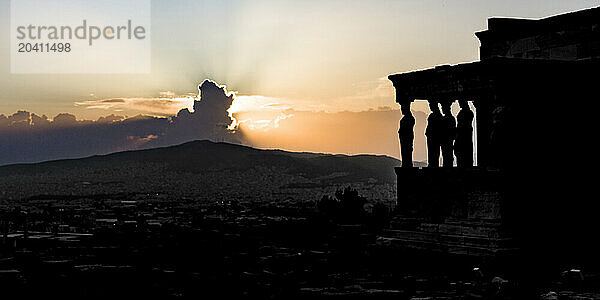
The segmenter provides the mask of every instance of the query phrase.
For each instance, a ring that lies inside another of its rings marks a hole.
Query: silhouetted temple
[[[594,255],[594,247],[600,216],[595,204],[599,197],[595,185],[598,164],[595,144],[598,122],[600,38],[600,7],[535,20],[506,18],[489,18],[487,30],[475,33],[480,41],[480,61],[456,65],[444,65],[429,69],[389,76],[396,90],[396,100],[408,121],[401,121],[399,130],[403,167],[396,168],[398,183],[398,213],[384,238],[399,246],[468,255],[532,257],[541,254],[539,260],[559,258],[569,262]],[[435,113],[429,115],[427,133],[413,132],[414,119],[411,123],[410,104],[416,100],[427,100]],[[427,134],[429,164],[427,168],[412,168],[412,135]],[[462,102],[461,111],[456,118],[449,114],[449,105],[456,101]],[[473,129],[476,133],[476,141],[471,140]],[[474,115],[474,129],[469,126]],[[475,109],[471,112],[468,103],[472,103]],[[473,161],[473,150],[478,158]]]

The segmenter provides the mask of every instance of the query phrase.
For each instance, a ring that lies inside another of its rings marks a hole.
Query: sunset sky
[[[157,116],[175,115],[180,109],[194,105],[191,97],[198,95],[197,85],[207,78],[238,93],[232,110],[254,120],[252,130],[261,129],[260,123],[280,124],[295,117],[289,110],[333,113],[343,111],[360,112],[385,107],[398,108],[394,101],[394,90],[386,78],[389,74],[427,68],[441,64],[453,64],[478,60],[479,43],[473,32],[487,29],[486,20],[493,16],[538,18],[600,5],[600,1],[578,0],[485,1],[475,0],[313,1],[229,1],[152,0],[151,29],[151,73],[138,75],[74,74],[19,75],[10,73],[10,52],[8,43],[0,43],[0,114],[8,115],[24,110],[51,118],[65,112],[76,115],[78,120],[93,119],[112,114],[132,116],[140,113]],[[355,145],[350,149],[324,149],[306,144],[295,147],[282,144],[269,146],[296,150],[356,153],[375,152],[399,157],[392,149],[374,150]],[[0,0],[0,40],[8,41],[10,25],[10,0]],[[396,135],[397,128],[392,127],[390,137]],[[101,101],[107,99],[124,99],[124,101]],[[375,119],[364,124],[374,124]]]

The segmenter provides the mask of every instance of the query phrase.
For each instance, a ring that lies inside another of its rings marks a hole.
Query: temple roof
[[[488,30],[482,31],[476,33],[477,37],[487,39],[492,37],[496,38],[511,39],[515,39],[545,32],[550,32],[559,31],[568,28],[575,28],[581,26],[586,26],[590,24],[598,24],[600,21],[600,6],[592,8],[548,17],[540,19],[507,18],[505,17],[494,17],[488,19]]]
[[[554,80],[558,77],[567,75],[580,69],[598,65],[599,59],[592,59],[584,61],[569,61],[547,60],[524,59],[495,57],[484,61],[479,61],[454,65],[443,65],[428,69],[398,74],[389,75],[388,79],[392,81],[396,91],[396,102],[419,99],[445,99],[474,98],[484,95],[501,95],[528,87],[534,88],[536,83],[542,82],[550,77]]]

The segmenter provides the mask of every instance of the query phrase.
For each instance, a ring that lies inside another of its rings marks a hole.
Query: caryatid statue
[[[443,124],[442,116],[439,109],[438,102],[433,100],[428,101],[431,112],[428,117],[427,122],[428,122],[427,127],[425,133],[427,140],[428,162],[428,167],[433,167],[431,168],[439,167],[439,161]]]
[[[454,142],[456,135],[456,126],[457,128],[456,120],[452,114],[451,110],[451,106],[453,101],[441,101],[443,115],[442,120],[441,151],[442,149],[443,167],[453,167],[454,163]]]
[[[401,104],[401,111],[403,115],[402,119],[400,121],[398,134],[399,134],[402,165],[402,167],[408,168],[413,167],[413,153],[414,133],[415,119],[411,111],[411,102],[406,102]]]
[[[474,114],[470,108],[467,100],[459,100],[458,102],[461,109],[457,116],[457,121],[456,138],[454,146],[455,148],[455,154],[457,161],[457,166],[461,168],[468,168],[473,166],[473,141],[472,137],[473,131],[472,123],[474,118]]]

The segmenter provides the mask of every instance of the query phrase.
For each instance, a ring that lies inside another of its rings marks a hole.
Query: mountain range
[[[296,189],[335,186],[348,184],[393,185],[396,179],[394,168],[401,165],[400,160],[382,155],[338,155],[277,150],[263,150],[241,145],[203,140],[199,140],[173,146],[150,149],[119,152],[106,155],[97,155],[84,158],[50,161],[38,163],[0,166],[0,184],[4,189],[3,195],[12,198],[20,198],[48,194],[73,194],[158,192],[170,194],[195,190],[196,194],[210,193],[227,194],[242,190],[252,193],[259,191],[290,188]]]

